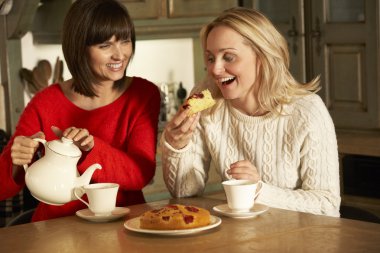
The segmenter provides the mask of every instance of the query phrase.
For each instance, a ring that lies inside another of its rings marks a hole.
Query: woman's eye
[[[207,60],[207,62],[212,63],[216,60],[213,59],[215,58],[210,56],[206,58]]]
[[[107,48],[111,45],[107,44],[99,44],[98,48],[99,47],[101,49]]]
[[[232,55],[226,54],[227,55],[223,55],[225,56],[223,57],[225,61],[230,62],[234,60],[236,58]]]

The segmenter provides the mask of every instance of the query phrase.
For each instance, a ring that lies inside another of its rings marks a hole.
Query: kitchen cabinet
[[[148,19],[173,18],[196,17],[215,16],[222,11],[227,8],[238,5],[238,1],[234,0],[137,0],[118,0],[122,3],[127,7],[130,12],[131,17],[135,20]]]
[[[162,15],[163,10],[162,1],[160,0],[128,0],[120,0],[120,2],[127,6],[129,13],[133,20],[150,19],[157,19],[161,17]]]
[[[380,95],[379,72],[379,16],[379,1],[375,0],[286,0],[282,1],[268,0],[255,0],[250,2],[251,6],[260,10],[269,17],[288,40],[291,58],[291,72],[301,81],[309,80],[320,74],[322,88],[319,93],[326,104],[337,128],[341,129],[380,130],[380,104],[379,99]]]
[[[330,2],[324,1],[322,5],[313,1],[311,6],[313,10],[312,17],[313,31],[317,32],[312,41],[313,61],[313,74],[321,72],[324,85],[321,93],[338,128],[371,129],[380,128],[379,108],[379,97],[378,56],[379,50],[377,46],[379,39],[378,25],[379,9],[379,1],[374,0],[348,1],[335,0]]]
[[[120,0],[128,9],[135,23],[137,39],[162,39],[188,37],[197,37],[202,26],[224,10],[231,7],[238,6],[238,0],[144,0],[137,1],[135,0]]]
[[[126,6],[135,24],[136,32],[136,36],[138,40],[145,39],[164,39],[171,38],[192,37],[197,36],[202,25],[206,23],[223,10],[238,5],[239,0],[119,0],[122,4]],[[39,44],[60,44],[60,37],[63,20],[71,4],[75,0],[51,0],[49,1],[41,1],[42,3],[37,10],[32,30],[33,34],[34,43]]]
[[[169,17],[173,18],[177,17],[191,17],[212,16],[212,17],[216,16],[224,10],[231,7],[238,5],[238,1],[234,0],[170,0],[166,2],[168,2],[169,12]]]

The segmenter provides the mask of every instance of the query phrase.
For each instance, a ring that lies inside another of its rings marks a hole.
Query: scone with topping
[[[215,101],[212,96],[209,90],[207,89],[199,93],[195,93],[188,98],[186,100],[183,106],[184,109],[189,109],[188,114],[190,116],[196,113],[204,110],[211,107],[215,104]]]
[[[176,204],[172,204],[174,205],[169,205],[162,208],[158,209],[151,210],[144,213],[140,216],[140,228],[143,229],[166,230],[170,230],[187,229],[199,227],[206,226],[210,224],[210,212],[207,210],[199,207]]]

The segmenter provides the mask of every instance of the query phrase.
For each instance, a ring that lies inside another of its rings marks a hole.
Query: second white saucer
[[[97,222],[106,222],[118,219],[126,215],[130,212],[130,209],[125,207],[116,207],[112,212],[110,215],[102,216],[95,216],[88,208],[86,209],[78,210],[76,213],[77,216],[90,221]]]
[[[224,204],[216,206],[213,207],[213,210],[218,213],[222,214],[228,217],[244,219],[249,218],[253,218],[265,212],[269,209],[269,207],[265,205],[256,203],[253,208],[252,208],[247,212],[234,212],[229,208],[227,204]]]

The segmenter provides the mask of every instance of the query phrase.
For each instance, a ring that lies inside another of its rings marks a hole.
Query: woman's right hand
[[[38,138],[45,139],[45,136],[43,132],[37,132],[37,133],[29,137],[23,136],[16,136],[14,139],[11,149],[11,157],[13,165],[18,166],[23,166],[23,165],[31,163],[34,155],[39,145],[38,141],[33,140],[33,138]]]
[[[188,115],[188,111],[181,108],[171,120],[167,124],[164,131],[165,137],[166,142],[170,144],[173,148],[177,149],[181,149],[185,147],[190,141],[192,136],[200,117],[200,113],[195,114],[189,117]]]
[[[50,127],[52,130],[58,138],[64,137],[73,140],[75,145],[76,145],[83,151],[89,151],[93,148],[95,144],[94,140],[94,136],[91,135],[87,129],[83,128],[71,127],[67,128],[63,131],[59,128],[55,126]]]

